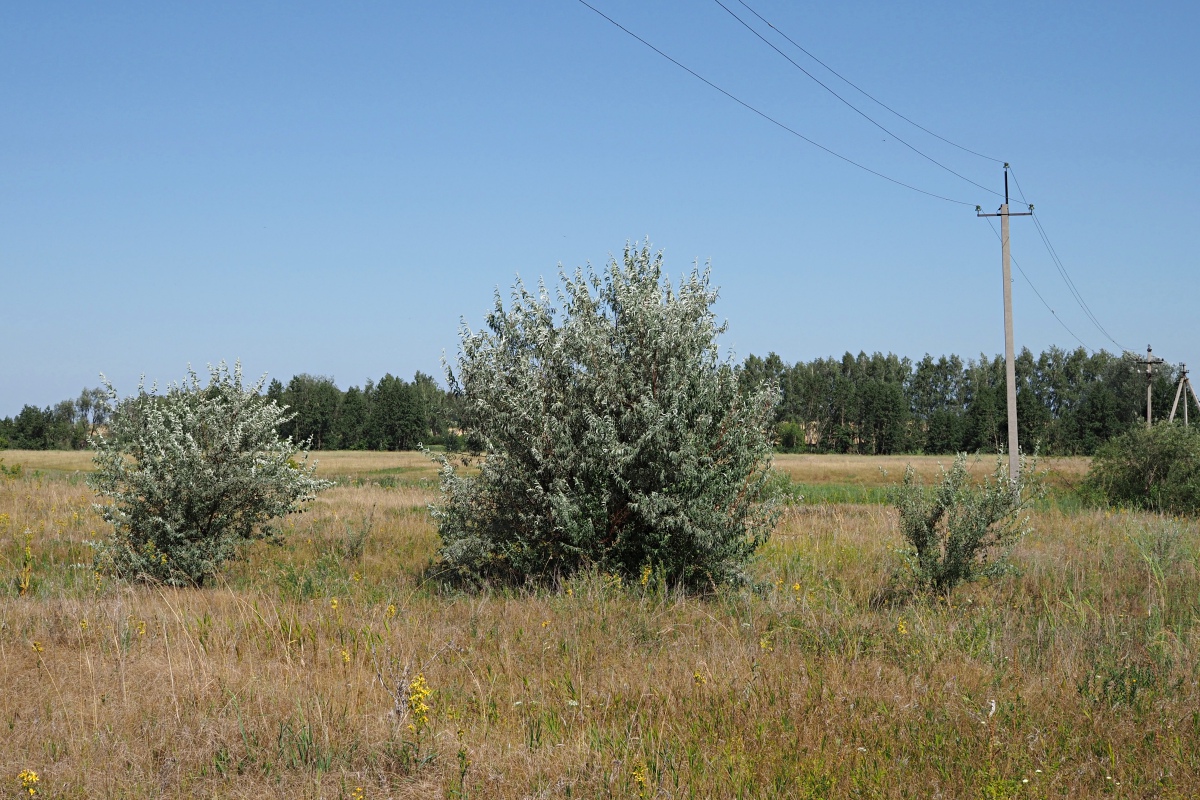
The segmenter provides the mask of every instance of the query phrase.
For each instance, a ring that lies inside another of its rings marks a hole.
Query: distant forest
[[[457,397],[440,387],[431,376],[417,372],[411,383],[388,374],[375,383],[369,379],[363,387],[353,386],[342,392],[331,378],[304,374],[293,377],[286,386],[274,379],[268,387],[266,395],[291,411],[295,416],[281,427],[280,435],[291,436],[294,441],[311,441],[311,448],[319,450],[413,450],[419,445],[444,445],[451,450],[462,449],[467,444],[455,431],[459,417]]]
[[[459,416],[457,397],[441,388],[433,378],[418,371],[411,382],[387,374],[377,382],[369,380],[363,385],[340,390],[332,378],[302,374],[292,377],[286,385],[275,379],[268,384],[266,395],[291,411],[293,417],[281,426],[281,434],[299,442],[309,441],[313,449],[411,450],[422,444],[458,449],[472,445],[452,431]],[[0,419],[0,448],[29,449],[85,449],[89,435],[104,426],[112,412],[102,389],[86,389],[76,400],[65,400],[43,409],[28,404],[15,417]]]
[[[891,354],[852,354],[789,364],[773,353],[766,357],[750,356],[739,367],[739,379],[746,388],[773,380],[782,396],[777,410],[777,444],[780,451],[865,454],[997,452],[1007,443],[1004,358],[925,357],[917,362]],[[419,371],[410,382],[391,375],[341,391],[332,378],[303,374],[292,377],[286,385],[273,379],[265,393],[295,415],[280,432],[315,449],[408,450],[420,444],[442,446],[449,450],[480,450],[484,443],[465,440],[460,431],[460,400]],[[1022,450],[1050,455],[1090,455],[1102,442],[1145,420],[1146,379],[1134,356],[1052,348],[1037,357],[1023,349],[1016,360],[1018,417]],[[89,388],[78,397],[43,409],[27,404],[17,416],[0,419],[0,449],[77,449],[86,447],[88,435],[104,425],[112,411],[102,391]],[[1165,419],[1171,409],[1177,375],[1169,364],[1156,369],[1153,390],[1155,419]]]
[[[1004,361],[1002,356],[965,361],[957,356],[936,358],[928,355],[916,362],[890,354],[845,356],[788,364],[772,353],[765,358],[750,356],[741,367],[741,379],[747,387],[769,379],[778,383],[782,396],[777,411],[779,449],[790,452],[854,453],[860,454],[998,452],[1007,445],[1007,410]],[[1053,455],[1089,455],[1110,438],[1145,420],[1147,375],[1134,356],[1053,348],[1036,357],[1026,348],[1016,358],[1018,430],[1022,451]],[[1178,372],[1170,364],[1155,368],[1152,391],[1155,420],[1165,419],[1170,412]]]

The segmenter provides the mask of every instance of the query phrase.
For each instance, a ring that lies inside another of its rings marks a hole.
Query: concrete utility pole
[[[1148,345],[1146,359],[1137,362],[1146,366],[1147,389],[1147,401],[1146,424],[1147,428],[1151,427],[1152,423],[1152,369],[1154,365],[1165,363],[1164,359],[1152,355],[1152,347]]]
[[[1009,216],[1031,216],[1033,205],[1029,206],[1030,212],[1009,213],[1008,164],[1004,163],[1005,202],[996,214],[983,214],[977,205],[977,217],[1001,217],[1001,229],[1003,293],[1005,340],[1005,356],[1008,423],[1009,476],[1012,483],[1016,486],[1019,476],[1019,447],[1017,419],[1014,341],[1012,311],[1009,230]]]
[[[1185,364],[1180,364],[1181,373],[1178,383],[1177,390],[1173,406],[1169,418],[1169,422],[1173,422],[1177,410],[1179,405],[1180,397],[1182,392],[1184,402],[1183,411],[1183,418],[1185,426],[1188,425],[1188,416],[1189,404],[1187,398],[1187,394],[1190,390],[1192,398],[1200,408],[1200,397],[1197,397],[1196,393],[1188,377],[1188,371]]]

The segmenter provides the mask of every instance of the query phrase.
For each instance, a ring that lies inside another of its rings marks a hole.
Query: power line
[[[666,53],[585,0],[580,3],[629,36],[698,80],[755,114],[795,137],[854,167],[894,184],[926,196],[959,205],[971,206],[975,204],[931,192],[884,174],[821,144],[721,87]],[[935,165],[963,180],[992,194],[999,193],[962,175],[923,152],[875,120],[820,80],[781,50],[719,0],[713,0],[731,16],[812,80],[874,125]],[[876,98],[830,67],[782,31],[742,0],[737,1],[752,14],[803,53],[872,101],[911,125],[947,144],[983,159],[1000,163],[1004,162],[958,144],[920,125]],[[1093,325],[1110,341],[1124,352],[1128,350],[1109,334],[1087,304],[1049,239],[1037,216],[1033,216],[1035,227],[1060,275],[1066,284],[1073,298]],[[1087,350],[1095,352],[1072,331],[1047,302],[1018,263],[1018,270],[1041,302],[1067,332]],[[1032,211],[1034,206],[1027,201],[1014,172],[1014,180],[1022,200]]]
[[[1024,271],[1015,258],[1010,256],[1011,260],[1034,293],[1041,302],[1056,320],[1063,328],[1071,336],[1083,347],[1090,352],[1094,354],[1095,350],[1089,346],[1077,335],[1073,331],[1057,314],[1055,310],[1050,306],[1029,277]],[[1000,234],[996,230],[990,217],[987,221],[990,228],[998,240],[1000,240]]]
[[[765,18],[743,0],[737,1],[765,24],[781,36],[800,51],[834,75],[869,99],[896,116],[927,134],[951,146],[975,156],[999,164],[1004,163],[1002,159],[998,159],[978,152],[959,144],[928,129],[902,114],[867,92],[814,55]]]
[[[1072,295],[1089,320],[1100,332],[1107,339],[1123,351],[1129,350],[1113,338],[1099,321],[1086,302],[1056,251],[1039,219],[1036,213],[1032,218],[1035,224],[1035,228],[1052,260]],[[1019,193],[1025,202],[1025,197],[1017,177],[1010,167],[1010,172],[1013,176]],[[1026,203],[1033,211],[1033,205]]]
[[[931,163],[954,176],[992,194],[1003,197],[1002,194],[967,177],[922,151],[880,123],[853,104],[794,60],[734,12],[720,0],[713,0],[717,4],[739,23],[796,68],[856,113],[903,145]]]
[[[899,142],[941,168],[968,182],[993,194],[1002,195],[969,179],[926,154],[878,122],[846,99],[786,54],[734,12],[720,0],[713,0],[723,9],[748,30],[782,56],[795,67],[843,103]],[[921,126],[880,101],[827,65],[760,14],[744,0],[737,0],[741,5],[762,22],[814,61],[874,102],[914,126],[948,144],[987,160],[999,161],[946,139]],[[1086,303],[1055,250],[1038,218],[1034,216],[1033,221],[1041,239],[1074,298],[1089,319],[1106,338],[1119,348],[1124,349],[1104,328]],[[1091,350],[1065,323],[1049,305],[1025,272],[1014,260],[1018,270],[1041,302],[1070,335],[1086,349]],[[1032,209],[1017,180],[1017,188],[1024,203]],[[999,235],[988,220],[994,234]]]
[[[959,205],[972,206],[977,204],[948,197],[922,189],[879,172],[833,150],[811,139],[719,86],[664,52],[632,31],[625,27],[584,0],[579,0],[580,3],[625,33],[708,86],[752,112],[794,136],[838,159],[855,167],[899,186],[930,197]]]
[[[876,98],[826,64],[760,14],[744,0],[737,0],[743,7],[812,60],[880,106],[923,131],[946,143],[986,160],[1000,161],[958,144],[939,135],[918,124]],[[806,75],[873,124],[915,152],[942,168],[978,187],[995,194],[1000,194],[963,176],[927,155],[882,125],[848,101],[788,56],[719,0],[713,0],[740,23]],[[1100,322],[1082,295],[1056,251],[1038,217],[1033,215],[1035,227],[1052,260],[1073,297],[1088,319],[1109,341],[1122,350],[1127,349],[1113,338]],[[1086,348],[1085,344],[1067,327],[1045,301],[1018,264],[1018,269],[1042,302],[1070,334]],[[1033,207],[1026,199],[1014,172],[1013,177],[1022,200],[1032,211]]]
[[[1104,337],[1123,350],[1127,349],[1113,338],[1092,311],[1075,284],[1069,273],[1059,257],[1053,245],[1050,241],[1037,215],[1034,215],[1033,220],[1037,231],[1052,259],[1069,288],[1088,318]]]

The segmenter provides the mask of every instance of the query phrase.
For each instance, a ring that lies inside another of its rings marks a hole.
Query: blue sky
[[[816,141],[896,179],[970,203],[962,206],[926,197],[862,172],[791,136],[704,85],[573,0],[528,3],[182,4],[5,4],[0,11],[0,284],[5,344],[0,350],[0,416],[75,395],[104,372],[126,394],[141,375],[163,382],[183,377],[186,365],[239,359],[251,375],[326,374],[345,387],[384,374],[440,373],[441,353],[455,354],[460,320],[479,327],[496,288],[617,255],[627,240],[651,237],[673,275],[710,260],[729,330],[722,344],[742,356],[774,350],[789,361],[858,350],[973,355],[1002,351],[999,243],[972,205],[993,210],[1000,200],[922,159],[833,98],[738,24],[715,2],[591,0],[595,6],[713,82]],[[1077,287],[1102,325],[1121,345],[1200,366],[1195,284],[1200,72],[1195,44],[1200,8],[1186,3],[799,3],[747,0],[757,11],[837,71],[923,126],[974,150],[1009,161]],[[1028,219],[1013,220],[1013,254],[1061,320],[1090,347],[1116,349],[1074,302]],[[941,143],[885,112],[777,38],[780,47],[903,139],[979,183],[1002,190],[1001,167]],[[1017,274],[1014,285],[1017,344],[1035,350],[1077,344]]]

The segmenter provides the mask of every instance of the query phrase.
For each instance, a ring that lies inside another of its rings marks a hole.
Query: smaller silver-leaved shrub
[[[96,569],[130,579],[159,581],[172,585],[203,585],[241,545],[270,535],[263,527],[269,520],[295,511],[332,483],[314,477],[315,466],[296,462],[297,446],[278,435],[278,424],[287,418],[285,411],[261,394],[262,382],[243,388],[240,363],[230,372],[224,363],[210,369],[209,385],[203,386],[193,369],[183,383],[169,385],[164,395],[139,385],[137,395],[120,401],[110,381],[103,382],[115,410],[106,431],[91,438],[97,470],[88,479],[93,489],[113,502],[94,506],[113,527],[110,539],[97,545]]]
[[[903,483],[891,489],[891,501],[898,508],[901,533],[909,546],[913,576],[921,588],[937,593],[946,593],[961,583],[1001,572],[1007,567],[1002,555],[1028,530],[1028,521],[1023,513],[1040,493],[1040,486],[1035,473],[1022,456],[1019,482],[1013,486],[1002,458],[998,459],[995,473],[981,483],[972,482],[967,466],[967,454],[958,454],[949,471],[942,469],[940,483],[926,488],[910,464],[906,468]]]

